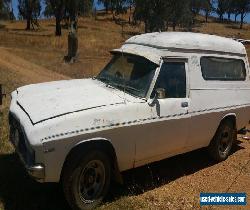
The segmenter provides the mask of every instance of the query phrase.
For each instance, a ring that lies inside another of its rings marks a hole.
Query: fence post
[[[0,109],[3,104],[3,97],[6,97],[6,95],[7,94],[3,93],[3,86],[4,85],[0,84]]]
[[[0,106],[2,106],[3,102],[3,93],[2,90],[3,92],[2,85],[2,84],[0,84]]]
[[[68,35],[68,55],[64,57],[64,61],[68,63],[72,63],[75,62],[77,54],[78,49],[78,45],[77,30],[77,20],[72,21],[71,19],[71,29]]]

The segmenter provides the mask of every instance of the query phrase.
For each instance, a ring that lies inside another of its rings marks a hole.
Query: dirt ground
[[[1,54],[0,61],[0,66],[3,68],[23,77],[27,80],[27,83],[40,83],[46,81],[60,80],[69,79],[70,77],[54,72],[50,71],[43,67],[37,65],[10,53],[4,48],[0,48],[0,56]]]
[[[205,149],[203,149],[175,157],[165,160],[123,173],[125,184],[122,186],[114,183],[107,198],[100,209],[250,209],[250,201],[248,197],[248,205],[245,207],[205,207],[201,208],[199,205],[199,194],[202,192],[245,192],[250,196],[250,141],[243,139],[241,135],[238,135],[237,143],[234,147],[232,155],[225,161],[220,163],[214,163],[209,159]],[[96,67],[101,68],[109,58],[108,54],[99,51],[86,54],[81,53],[78,63],[69,66],[64,64],[61,59],[65,51],[63,46],[61,50],[50,48],[42,48],[38,51],[31,47],[35,42],[33,38],[33,43],[26,43],[24,47],[22,43],[14,44],[11,42],[18,39],[22,41],[23,32],[17,31],[12,38],[7,36],[0,31],[0,38],[5,37],[6,42],[0,41],[0,83],[4,85],[6,93],[9,93],[18,87],[26,84],[82,77],[88,75],[92,75],[98,71]],[[30,179],[19,162],[8,140],[8,125],[7,121],[10,96],[8,95],[4,102],[0,116],[0,210],[29,210],[68,209],[68,207],[59,184],[40,184]],[[118,38],[116,31],[121,30],[111,24],[110,30],[113,31],[116,42],[114,47],[107,39],[109,47],[105,47],[105,49],[118,47],[123,38]],[[80,71],[81,67],[88,68],[93,68],[88,73]],[[84,25],[92,30],[100,30],[101,24],[99,26],[91,27]],[[18,26],[8,25],[10,32],[14,33],[11,27],[16,28]],[[102,43],[95,40],[95,44],[102,48]],[[90,48],[86,47],[85,51],[90,53]],[[103,29],[107,36],[110,32]],[[49,43],[42,43],[45,47]],[[44,36],[48,33],[45,30]],[[91,35],[94,41],[95,36]],[[21,36],[16,34],[21,32]],[[97,67],[93,64],[97,62]],[[60,40],[57,44],[64,41]],[[250,136],[250,132],[246,135]]]

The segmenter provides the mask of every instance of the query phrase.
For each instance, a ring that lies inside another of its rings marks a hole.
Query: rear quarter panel
[[[250,118],[250,89],[249,66],[247,59],[247,57],[232,56],[215,54],[211,55],[204,54],[200,56],[195,55],[191,57],[189,64],[190,74],[190,98],[191,102],[189,111],[191,115],[190,131],[188,141],[188,147],[195,148],[205,147],[208,146],[216,131],[222,119],[228,115],[235,115],[236,117],[237,129],[243,128],[248,122]],[[202,76],[201,70],[200,59],[203,56],[223,57],[230,58],[243,59],[245,63],[247,76],[245,81],[205,81]]]

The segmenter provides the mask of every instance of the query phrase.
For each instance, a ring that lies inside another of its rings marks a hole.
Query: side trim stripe
[[[234,108],[245,107],[250,106],[250,104],[243,104],[239,105],[235,105],[222,107],[206,109],[196,111],[185,113],[176,114],[164,116],[154,117],[150,118],[138,119],[138,120],[116,123],[108,125],[93,127],[77,130],[72,131],[68,131],[64,133],[56,134],[49,136],[46,137],[40,140],[43,142],[50,139],[54,139],[57,137],[68,136],[76,133],[77,134],[82,134],[85,132],[89,131],[100,130],[101,128],[105,129],[106,128],[114,128],[118,127],[122,125],[123,126],[127,125],[129,126],[133,125],[137,125],[141,122],[152,121],[153,119],[153,122],[158,122],[160,118],[161,119],[166,119],[174,117],[189,115],[206,112],[215,111],[222,109],[229,109]]]

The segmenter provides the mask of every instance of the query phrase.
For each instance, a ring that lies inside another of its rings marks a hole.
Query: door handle
[[[182,108],[185,108],[189,106],[188,102],[182,102],[181,105]]]

